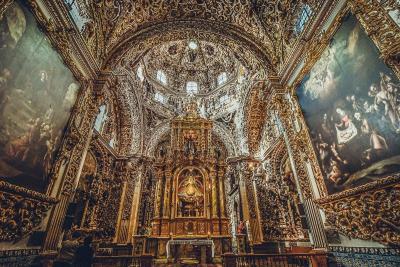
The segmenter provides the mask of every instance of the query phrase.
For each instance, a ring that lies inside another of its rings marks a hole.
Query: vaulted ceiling
[[[215,33],[220,36],[224,36],[244,47],[250,48],[268,66],[273,70],[281,62],[290,46],[295,40],[294,26],[304,4],[310,6],[311,10],[316,10],[324,2],[317,0],[302,0],[298,1],[286,0],[271,1],[257,0],[156,0],[149,1],[145,0],[134,1],[120,0],[103,0],[91,1],[77,0],[83,17],[90,22],[84,32],[89,36],[96,36],[97,47],[92,47],[100,58],[107,58],[106,62],[115,60],[116,54],[123,54],[135,48],[137,41],[143,41],[155,34],[160,35],[165,35],[172,32],[177,37],[177,32],[185,29],[187,37],[192,34],[197,35],[201,32]],[[142,52],[149,48],[145,43],[140,44]],[[170,34],[167,39],[175,39]]]
[[[280,0],[276,1],[254,0],[140,0],[136,1],[118,0],[99,0],[93,1],[75,0],[79,15],[74,17],[83,24],[81,31],[90,51],[102,70],[127,77],[131,84],[129,89],[120,90],[121,94],[131,95],[122,97],[126,99],[136,98],[136,103],[141,103],[131,112],[139,112],[143,126],[134,128],[141,133],[143,145],[149,136],[157,135],[157,129],[164,129],[166,124],[171,118],[180,114],[188,98],[185,88],[189,80],[198,83],[198,91],[194,96],[201,110],[202,115],[213,119],[220,129],[229,139],[239,153],[255,152],[264,119],[262,101],[260,91],[266,90],[259,81],[266,80],[270,76],[276,76],[289,53],[300,36],[295,30],[295,25],[306,4],[314,14],[324,1],[314,0]],[[217,84],[218,74],[227,73],[227,81],[222,84]],[[161,69],[166,76],[166,84],[157,79],[157,73]],[[142,68],[143,75],[138,75],[138,68]],[[166,98],[155,97],[158,92]],[[196,48],[190,47],[190,43],[195,43]]]

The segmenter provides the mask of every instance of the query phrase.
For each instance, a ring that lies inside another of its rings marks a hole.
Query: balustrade
[[[153,266],[153,256],[149,255],[135,256],[130,256],[126,255],[128,256],[97,256],[94,258],[93,267],[128,267],[126,266],[135,267],[149,267]]]
[[[244,266],[249,267],[327,267],[327,258],[326,253],[322,252],[316,252],[312,253],[278,254],[237,254],[239,255],[231,254],[224,254],[223,259],[224,267],[240,267]]]

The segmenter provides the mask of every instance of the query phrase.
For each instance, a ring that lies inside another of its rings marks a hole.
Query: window
[[[222,84],[226,83],[227,79],[227,75],[226,72],[222,72],[217,78],[217,82],[218,86],[222,85]]]
[[[101,132],[103,125],[107,118],[106,105],[101,105],[99,108],[99,112],[97,116],[95,121],[94,128],[99,132]]]
[[[137,75],[139,79],[139,80],[143,82],[144,80],[143,70],[142,66],[139,66],[137,69]]]
[[[157,101],[161,103],[165,103],[165,99],[164,95],[160,94],[162,93],[156,92],[154,97],[156,101]]]
[[[163,85],[167,85],[167,79],[165,74],[162,70],[158,70],[156,76],[157,80],[161,82]]]
[[[296,34],[300,34],[303,31],[306,24],[310,17],[312,12],[310,6],[306,4],[304,4],[301,11],[299,16],[297,19],[295,26],[295,30]]]
[[[191,95],[199,93],[198,92],[198,85],[197,83],[193,81],[188,81],[190,82],[187,82],[186,88],[187,94]]]
[[[115,132],[113,132],[111,140],[109,142],[110,147],[115,148],[116,142],[116,136]]]
[[[219,100],[220,104],[222,104],[226,103],[229,98],[228,95],[225,95],[221,96]]]
[[[195,41],[191,41],[188,43],[188,47],[193,50],[196,50],[198,46],[196,42]]]
[[[73,0],[66,0],[64,1],[73,20],[76,25],[81,33],[84,27],[84,26],[89,20],[83,16],[82,16],[78,6],[77,1]]]

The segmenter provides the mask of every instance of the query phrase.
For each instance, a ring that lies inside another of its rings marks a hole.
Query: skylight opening
[[[162,70],[158,70],[156,74],[156,76],[157,80],[163,84],[163,85],[167,85],[167,79],[166,75]]]
[[[187,82],[186,89],[188,95],[193,95],[198,93],[198,86],[197,82],[192,81],[188,81],[190,82]]]
[[[306,24],[310,18],[312,13],[311,7],[309,5],[305,4],[304,4],[295,25],[295,29],[296,34],[300,34],[303,31]]]
[[[227,74],[226,72],[222,72],[217,78],[217,82],[218,86],[225,84],[227,81]]]

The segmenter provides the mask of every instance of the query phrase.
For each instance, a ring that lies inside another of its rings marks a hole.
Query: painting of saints
[[[15,1],[5,12],[0,21],[0,179],[16,185],[42,192],[46,189],[56,153],[69,118],[71,109],[74,105],[79,86],[71,72],[63,63],[59,55],[53,48],[43,32],[39,29],[33,16],[22,1]]]
[[[314,65],[309,73],[300,83],[297,89],[298,98],[306,123],[308,127],[326,185],[328,193],[336,193],[362,185],[400,172],[400,98],[399,93],[400,83],[393,71],[386,66],[379,56],[379,52],[356,19],[352,14],[348,14],[344,19],[342,24],[319,59]]]

